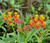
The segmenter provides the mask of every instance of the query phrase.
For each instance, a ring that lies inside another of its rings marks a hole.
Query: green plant
[[[0,42],[4,42],[7,43],[8,42],[8,43],[15,43],[18,42],[18,43],[27,43],[27,42],[31,42],[32,41],[32,43],[34,43],[34,42],[42,43],[43,39],[45,39],[46,36],[50,34],[48,33],[48,29],[44,29],[45,28],[46,22],[44,21],[45,17],[43,15],[40,15],[40,19],[38,19],[38,14],[35,15],[35,18],[33,19],[33,16],[31,14],[28,15],[28,14],[26,14],[26,17],[23,16],[23,14],[20,12],[20,15],[17,12],[14,13],[14,16],[11,16],[12,14],[11,12],[8,12],[9,15],[6,17],[6,15],[4,14],[2,15],[3,16],[3,19],[7,25],[7,28],[8,26],[11,26],[11,29],[14,31],[12,33],[8,33],[3,35],[3,37],[1,37],[2,40],[0,40]],[[16,31],[17,31],[17,34],[16,34]],[[17,28],[16,30],[14,29]],[[42,17],[43,19],[41,19]],[[7,37],[5,38],[5,36]],[[48,25],[46,26],[47,27]],[[19,17],[21,17],[19,18]],[[41,20],[43,20],[41,21]],[[42,23],[40,24],[40,23]],[[37,24],[35,25],[35,24]],[[13,40],[15,40],[13,41]],[[33,20],[33,21],[32,21]],[[42,25],[41,24],[42,24]],[[10,28],[10,27],[9,27]],[[33,36],[34,36],[34,37]],[[33,37],[33,38],[32,37]],[[34,39],[35,39],[35,40]],[[34,40],[34,41],[33,41]]]

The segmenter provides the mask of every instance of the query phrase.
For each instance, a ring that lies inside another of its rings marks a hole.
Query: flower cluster
[[[33,16],[31,15],[30,14],[30,19],[29,23],[31,23],[29,25],[25,25],[23,28],[23,29],[28,31],[32,28],[30,27],[35,27],[36,30],[36,28],[39,29],[40,27],[45,29],[46,22],[44,21],[45,19],[46,18],[42,15],[40,15],[40,19],[38,18],[38,14],[36,14],[33,20]]]
[[[34,28],[35,25],[35,30],[37,28],[38,30],[41,26],[41,28],[45,28],[46,22],[44,21],[45,19],[46,18],[42,15],[40,15],[40,19],[38,18],[38,14],[36,14],[34,18],[34,20],[32,17],[33,20],[30,20],[30,26],[31,24]],[[32,18],[30,18],[30,19],[31,19]]]
[[[29,25],[25,25],[23,29],[29,31],[29,29],[32,27]]]
[[[15,25],[17,22],[19,23],[23,22],[21,23],[25,22],[22,20],[22,21],[18,19],[20,16],[18,13],[19,12],[14,12],[14,16],[13,17],[11,12],[8,12],[8,17],[6,17],[6,14],[2,14],[3,18],[3,22],[4,20],[8,20],[8,23],[11,24],[12,24],[13,20],[11,19],[15,19],[14,20]]]
[[[32,27],[35,27],[35,30],[37,28],[38,30],[41,26],[41,28],[45,28],[46,22],[44,21],[45,19],[46,18],[42,15],[40,15],[40,19],[38,18],[38,14],[36,14],[34,18],[32,17],[34,16],[30,15],[30,19],[29,24],[22,26],[24,27],[18,27],[20,26],[17,27],[18,31],[20,31],[21,32],[27,30],[25,31],[29,31]],[[22,23],[20,24],[25,23],[23,20],[22,21],[18,18],[21,16],[17,13],[19,12],[14,12],[14,16],[13,17],[11,12],[8,12],[8,17],[6,17],[6,14],[1,15],[3,16],[3,20],[7,20],[9,24],[15,23],[16,25],[17,23],[19,24]],[[13,23],[13,21],[14,21],[14,22]],[[40,33],[41,33],[41,32],[40,31]]]

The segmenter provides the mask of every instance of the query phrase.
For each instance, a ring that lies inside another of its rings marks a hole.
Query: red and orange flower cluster
[[[40,15],[40,19],[38,18],[38,14],[35,15],[34,19],[33,19],[33,16],[32,19],[30,18],[31,19],[30,21],[30,25],[32,25],[33,27],[35,26],[35,30],[36,28],[39,29],[41,27],[41,28],[45,28],[46,22],[44,21],[45,20],[45,17],[43,15]],[[32,20],[33,19],[33,20]]]
[[[38,14],[36,14],[33,20],[33,16],[31,15],[30,14],[30,19],[32,19],[28,22],[31,24],[24,26],[24,28],[22,29],[29,31],[30,28],[31,30],[31,27],[35,27],[36,30],[36,28],[39,29],[40,27],[45,29],[46,22],[44,21],[45,19],[46,18],[42,15],[40,15],[40,19],[38,18]]]
[[[18,19],[20,16],[18,13],[19,12],[14,12],[14,16],[12,16],[12,13],[10,12],[8,12],[8,17],[6,17],[6,14],[1,15],[3,16],[3,21],[6,20],[8,20],[8,23],[11,24],[12,24],[13,19],[12,21],[13,17],[14,19],[14,23],[16,24],[18,22],[19,23],[23,22],[21,23],[25,22],[22,20],[22,21]]]
[[[33,20],[33,16],[31,15],[30,14],[30,19],[29,24],[25,25],[23,28],[19,28],[18,26],[18,31],[22,32],[20,31],[25,30],[29,31],[32,27],[35,27],[35,30],[37,28],[38,30],[41,26],[41,28],[45,28],[46,22],[44,21],[45,19],[46,18],[42,15],[40,15],[40,19],[38,18],[38,14],[36,14]],[[8,17],[6,17],[6,14],[1,15],[3,16],[3,20],[8,20],[8,21],[9,24],[13,23],[13,20],[16,25],[17,21],[19,23],[17,24],[24,23],[23,19],[22,21],[18,18],[21,16],[17,13],[19,12],[14,12],[14,16],[12,16],[12,13],[10,12],[8,12]],[[14,20],[11,19],[13,18]]]

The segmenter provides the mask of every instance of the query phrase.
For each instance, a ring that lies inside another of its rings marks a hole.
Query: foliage
[[[26,13],[25,17],[24,14],[19,9],[22,9],[20,8],[21,6],[24,5],[24,0],[19,0],[19,2],[17,2],[17,0],[16,1],[15,0],[0,0],[0,3],[2,7],[0,11],[0,29],[4,30],[5,33],[3,34],[3,36],[0,36],[0,43],[35,43],[38,42],[38,43],[46,43],[46,40],[50,40],[50,16],[48,16],[48,14],[50,12],[50,5],[48,3],[50,0],[42,0],[42,1],[40,1],[38,0],[38,2],[40,5],[36,11],[36,8],[33,5],[30,4],[31,5],[31,10],[28,11],[32,12],[32,13],[29,13],[30,14]],[[41,11],[43,9],[45,13],[45,15],[41,13],[41,14],[38,14],[40,10]],[[11,30],[9,30],[9,31],[12,31],[11,33],[8,33],[8,31],[6,30],[11,29]],[[4,23],[6,23],[6,25],[5,26],[3,26]],[[45,7],[43,7],[45,3]],[[10,13],[9,11],[11,11]],[[7,27],[7,29],[5,27]],[[34,13],[32,14],[32,13]],[[44,8],[44,9],[43,8]],[[8,12],[8,13],[7,13]],[[42,14],[42,15],[41,15]],[[12,30],[13,30],[13,31]],[[17,32],[17,33],[16,33]]]

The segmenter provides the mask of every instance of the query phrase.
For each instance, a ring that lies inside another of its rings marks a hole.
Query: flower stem
[[[18,42],[19,43],[21,42],[19,40],[14,29],[12,25],[12,27],[13,31]]]
[[[28,41],[33,34],[34,30],[33,28],[33,30],[29,36],[30,37],[27,37],[26,41]]]

